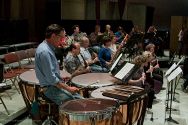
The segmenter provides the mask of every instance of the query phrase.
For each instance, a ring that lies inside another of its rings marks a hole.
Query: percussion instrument
[[[111,85],[122,82],[119,80],[118,80],[112,76],[108,73],[85,73],[87,74],[83,74],[73,77],[71,80],[71,81],[73,84],[74,85],[81,88],[80,94],[84,96],[85,98],[89,97],[90,93],[89,95],[90,91],[91,91],[99,87],[107,86]]]
[[[31,109],[32,104],[35,100],[36,99],[37,101],[40,91],[40,85],[38,79],[37,79],[35,74],[35,70],[29,70],[25,72],[21,74],[20,73],[19,79],[20,77],[19,87],[23,97],[25,103],[28,110],[29,112]],[[67,72],[63,70],[64,71],[60,71],[61,76],[66,77],[70,77],[71,75]],[[46,109],[47,106],[45,106],[43,105],[43,110],[47,110]]]
[[[122,114],[123,117],[123,121],[122,122],[127,125],[129,125],[133,124],[138,121],[139,121],[140,124],[144,124],[141,122],[143,122],[146,109],[147,101],[147,95],[143,88],[138,87],[134,86],[117,85],[115,86],[108,86],[99,88],[95,90],[91,93],[91,97],[96,98],[110,99],[115,100],[119,100],[119,101],[121,105],[119,109]]]
[[[120,121],[116,115],[117,108],[119,108],[119,105],[117,101],[105,99],[99,99],[95,98],[97,99],[83,99],[73,100],[66,102],[62,105],[59,108],[59,116],[60,116],[59,120],[59,124],[62,125],[121,125],[123,124],[118,121]]]
[[[78,87],[86,87],[87,85],[87,88],[96,88],[106,86],[112,85],[118,83],[120,83],[120,81],[115,78],[108,73],[85,73],[87,74],[83,74],[73,77],[71,81],[71,82]],[[92,83],[96,83],[97,84],[92,84]],[[91,84],[93,85],[90,85]],[[89,85],[91,86],[88,86]]]

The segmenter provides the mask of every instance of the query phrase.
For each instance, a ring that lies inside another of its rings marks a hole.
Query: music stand
[[[116,78],[124,82],[127,82],[135,72],[137,72],[140,67],[134,64],[130,63],[126,62],[128,63],[125,63],[122,67],[117,73],[113,74],[112,75]]]
[[[167,80],[167,93],[168,91],[167,95],[168,93],[167,97],[168,99],[167,106],[165,112],[165,117],[167,121],[172,122],[176,124],[180,124],[178,122],[173,119],[172,118],[171,114],[172,110],[172,106],[173,96],[173,85],[175,84],[175,80],[180,73],[182,73],[182,69],[180,67],[176,67],[170,74],[166,76]],[[166,118],[166,112],[168,108],[170,112],[169,113],[169,118]],[[168,103],[170,103],[170,107],[168,107]],[[168,95],[171,94],[170,96]]]
[[[123,54],[121,52],[119,55],[115,60],[113,64],[110,69],[110,72],[112,72],[120,60]]]
[[[184,59],[184,55],[178,62],[177,64],[175,63],[168,69],[165,75],[166,77],[170,75],[170,73],[172,73],[179,65]],[[170,93],[173,93],[173,101],[180,103],[179,102],[175,97],[175,94],[180,94],[175,92],[177,91],[175,91],[178,83],[176,82],[178,81],[177,78],[177,76],[174,84],[175,84],[174,90]]]

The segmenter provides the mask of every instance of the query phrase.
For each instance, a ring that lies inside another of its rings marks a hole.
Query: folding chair
[[[36,48],[29,48],[31,49],[26,49],[26,52],[30,61],[30,63],[34,63],[33,62],[32,58],[35,57]]]
[[[20,95],[20,93],[18,87],[16,86],[16,82],[18,82],[17,76],[26,71],[27,71],[27,70],[20,68],[19,59],[17,55],[16,56],[15,52],[10,52],[12,53],[5,54],[3,59],[5,64],[5,65],[8,67],[4,68],[4,79],[7,80],[11,80],[12,84],[14,85]]]
[[[10,96],[6,91],[8,88],[6,83],[2,83],[4,78],[3,77],[3,69],[4,67],[2,63],[0,63],[0,94],[4,92],[6,92],[9,97],[12,98]],[[1,94],[0,96],[0,102],[1,100],[0,104],[4,104],[3,105],[8,115],[10,114],[3,100]]]
[[[17,51],[14,53],[18,56],[20,68],[22,68],[22,71],[24,68],[27,72],[28,69],[34,69],[34,65],[32,64],[30,64],[30,58],[29,60],[27,50],[19,50],[21,51]]]

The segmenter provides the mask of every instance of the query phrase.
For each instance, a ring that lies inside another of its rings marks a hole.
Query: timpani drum
[[[28,109],[29,111],[31,107],[31,105],[34,99],[37,96],[38,92],[38,88],[40,87],[37,77],[36,79],[35,70],[31,70],[33,69],[29,70],[21,74],[20,73],[19,79],[20,77],[19,87],[23,96],[23,98],[25,102]]]
[[[33,101],[35,97],[35,95],[36,97],[39,91],[38,89],[40,88],[40,85],[35,73],[35,70],[31,70],[33,69],[29,70],[21,74],[20,74],[19,78],[20,78],[19,86],[25,102],[27,107],[28,108],[30,109],[31,104]],[[71,77],[71,74],[70,74],[64,70],[61,70],[60,72],[61,76],[66,77]]]
[[[142,118],[142,121],[145,113],[146,107],[143,105],[147,105],[145,99],[147,95],[146,96],[145,90],[139,87],[133,86],[115,85],[117,86],[112,86],[102,87],[95,90],[91,93],[91,97],[95,98],[112,99],[114,100],[115,99],[119,100],[121,105],[119,109],[122,114],[123,118],[123,120],[122,122],[127,125],[133,124],[138,121],[138,120]]]
[[[19,79],[20,77],[19,87],[20,89],[25,103],[28,111],[31,111],[32,105],[32,103],[36,100],[34,100],[35,98],[38,102],[38,99],[40,91],[40,85],[35,73],[35,70],[30,70],[25,72],[21,74],[20,73]],[[48,105],[44,102],[46,101],[40,100],[39,108],[40,112],[40,119],[37,118],[38,119],[33,118],[33,116],[32,115],[33,120],[37,120],[38,123],[39,121],[40,120],[44,120],[47,116]],[[63,70],[60,71],[61,76],[66,77],[70,77],[71,75],[67,72]],[[57,114],[58,111],[56,110],[59,109],[55,106],[53,106],[52,108],[51,106],[52,112],[52,114]]]
[[[78,87],[96,88],[106,86],[112,85],[118,83],[120,83],[120,81],[115,78],[108,73],[85,73],[87,74],[83,74],[73,77],[71,81],[71,82]],[[91,84],[93,85],[90,85]]]
[[[89,91],[91,91],[97,88],[107,86],[116,84],[121,83],[121,81],[115,78],[108,73],[85,73],[87,74],[83,74],[73,77],[71,81],[73,84],[74,85],[81,88],[85,88],[79,93],[85,97],[89,97]]]
[[[119,122],[116,116],[116,118],[115,119],[117,109],[119,108],[119,104],[118,102],[114,100],[102,99],[76,99],[78,100],[73,100],[66,102],[62,105],[59,108],[59,117],[60,115],[59,121],[59,125],[120,125],[123,123],[117,123]]]

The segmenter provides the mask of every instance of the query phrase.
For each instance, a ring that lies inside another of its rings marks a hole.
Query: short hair
[[[149,44],[145,47],[146,52],[147,51],[150,51],[150,49],[155,47],[155,45],[151,43]]]
[[[68,51],[72,51],[73,49],[77,49],[77,44],[80,44],[78,42],[74,42],[76,43],[72,43],[68,48]]]
[[[102,39],[102,41],[104,45],[108,42],[111,42],[111,40],[110,36],[104,35]]]
[[[100,28],[100,25],[96,24],[98,25],[95,25],[95,29],[98,28]]]
[[[79,25],[75,25],[71,28],[74,30],[75,30],[77,26],[79,29]]]
[[[56,24],[53,24],[49,25],[46,29],[45,38],[50,38],[53,33],[57,35],[58,34],[62,31],[64,31],[64,27],[63,29],[60,25]]]
[[[110,37],[111,41],[114,37],[117,37],[114,35],[110,35]]]
[[[83,42],[87,41],[85,40],[89,41],[88,37],[84,36],[80,38],[82,39],[81,40],[80,44],[83,45]]]

